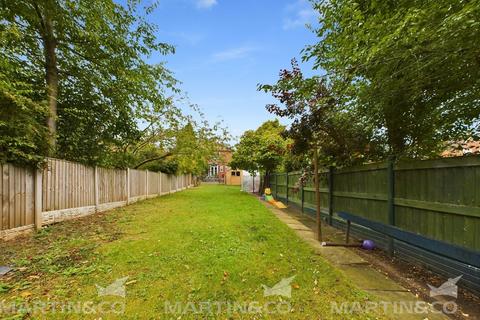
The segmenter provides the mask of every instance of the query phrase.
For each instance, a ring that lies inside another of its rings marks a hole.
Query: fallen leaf
[[[230,274],[226,271],[224,271],[222,282],[225,282],[227,279],[229,275]]]

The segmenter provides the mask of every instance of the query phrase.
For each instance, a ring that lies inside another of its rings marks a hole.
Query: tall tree
[[[360,161],[364,161],[374,156],[372,131],[368,130],[368,126],[363,126],[351,111],[343,105],[341,99],[337,96],[324,79],[317,77],[305,78],[296,61],[292,59],[292,70],[281,70],[279,79],[275,85],[260,85],[259,90],[272,93],[273,97],[279,100],[282,105],[273,104],[267,105],[267,110],[276,115],[291,119],[292,123],[286,133],[293,141],[293,154],[309,154],[313,168],[306,168],[301,183],[313,172],[316,198],[317,224],[317,240],[322,241],[319,180],[319,166],[324,165],[345,165]]]
[[[30,73],[34,75],[32,81],[44,84],[38,89],[38,96],[47,102],[49,113],[47,119],[51,144],[57,156],[92,163],[98,162],[102,155],[129,140],[139,138],[138,121],[152,114],[173,112],[171,102],[166,96],[167,91],[175,91],[175,80],[162,64],[148,65],[144,59],[154,53],[167,54],[174,51],[172,46],[157,41],[155,35],[156,26],[148,22],[137,1],[129,1],[123,6],[111,0],[68,1],[62,0],[28,0],[24,1],[0,1],[0,28],[21,35],[17,40],[2,44],[2,51],[9,61],[21,60]],[[153,8],[146,8],[148,13]]]
[[[235,152],[233,153],[231,166],[237,168],[249,171],[252,174],[259,170],[267,175],[277,168],[283,162],[283,155],[286,153],[288,141],[282,135],[286,127],[281,125],[278,120],[273,120],[265,122],[255,130],[248,130],[242,135],[239,142],[235,147]]]
[[[296,60],[292,60],[292,70],[285,69],[280,71],[279,80],[273,85],[266,84],[258,86],[259,90],[270,93],[280,104],[270,104],[266,106],[268,111],[278,116],[291,119],[292,123],[286,132],[287,136],[292,139],[292,151],[294,155],[309,154],[312,159],[314,149],[320,149],[319,160],[322,165],[332,165],[343,166],[377,159],[382,156],[383,151],[377,140],[373,128],[351,108],[343,103],[342,97],[337,95],[335,90],[327,82],[324,78],[318,77],[305,78]]]
[[[478,134],[478,123],[480,112],[480,62],[479,58],[480,36],[480,1],[393,0],[379,1],[332,0],[328,1],[312,1],[319,14],[320,20],[319,27],[315,30],[319,40],[316,44],[306,48],[305,59],[315,61],[315,67],[326,71],[326,77],[348,105],[352,106],[376,128],[378,136],[384,141],[389,153],[401,157],[428,157],[436,154],[445,141],[459,139]]]
[[[15,160],[22,165],[36,163],[42,160],[42,155],[48,153],[48,133],[44,124],[48,114],[48,110],[46,105],[36,94],[37,86],[30,80],[35,77],[30,70],[24,66],[24,62],[20,59],[8,60],[5,51],[1,48],[8,48],[8,43],[22,40],[20,35],[12,30],[4,29],[0,29],[0,162],[3,162]],[[9,53],[14,53],[16,48],[11,48]]]
[[[273,120],[265,122],[255,130],[248,130],[242,135],[239,142],[235,148],[230,166],[248,171],[250,174],[255,175],[257,171],[265,175],[266,180],[264,181],[265,185],[269,185],[268,176],[283,163],[284,156],[288,151],[289,140],[283,136],[285,130],[285,126],[281,125],[278,120]]]

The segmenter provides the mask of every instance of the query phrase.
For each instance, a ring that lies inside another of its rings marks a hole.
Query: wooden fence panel
[[[473,160],[477,157],[472,157],[468,162],[461,158],[456,158],[411,162],[399,162],[395,169],[395,207],[396,225],[403,229],[427,236],[427,237],[466,247],[480,250],[480,178],[480,160],[477,164]]]
[[[302,191],[300,187],[299,180],[302,174],[300,173],[294,172],[288,174],[288,201],[291,202],[301,205],[302,197],[301,192],[302,194]]]
[[[170,176],[166,174],[162,173],[161,172],[162,178],[162,193],[165,194],[170,192],[171,185]]]
[[[103,168],[97,168],[98,180],[99,203],[102,204],[114,202],[126,201],[127,194],[126,193],[126,171],[124,170],[109,169]]]
[[[177,178],[176,176],[170,175],[170,191],[173,192],[177,191]]]
[[[322,212],[328,210],[329,204],[328,189],[327,172],[323,171],[319,173],[320,179],[320,204]],[[304,188],[304,206],[308,208],[315,209],[316,207],[316,203],[315,190],[314,186],[313,177],[310,177],[306,182]]]
[[[130,169],[130,197],[132,198],[136,197],[145,196],[146,194],[146,171]]]
[[[388,181],[386,164],[373,165],[368,165],[357,168],[342,170],[337,171],[334,175],[334,186],[333,190],[334,202],[334,208],[335,212],[342,211],[350,212],[368,219],[384,223],[388,223],[388,213],[387,201]]]
[[[42,211],[52,211],[73,208],[91,206],[95,205],[94,174],[94,168],[85,166],[77,163],[55,159],[48,159],[47,164],[43,172],[43,192]]]
[[[24,231],[54,223],[112,209],[147,197],[147,191],[150,196],[159,195],[183,189],[190,185],[191,175],[176,176],[139,170],[129,170],[127,182],[127,170],[123,170],[89,167],[78,163],[56,159],[48,158],[44,169],[23,168],[8,164],[0,164],[0,239],[8,239]]]
[[[153,195],[160,194],[161,190],[161,184],[160,178],[161,180],[161,175],[160,173],[152,172],[149,171],[148,174],[148,193],[149,195]]]
[[[280,173],[276,175],[276,185],[275,196],[279,197],[286,198],[287,193],[286,174],[282,173]]]
[[[10,164],[4,164],[0,166],[0,176],[1,174],[0,189],[1,194],[0,201],[0,230],[5,230],[33,225],[35,216],[34,207],[34,170],[30,169],[17,167]]]
[[[177,178],[177,182],[178,190],[182,190],[183,186],[183,176],[178,176]]]
[[[277,194],[277,180],[276,178],[277,174],[271,174],[269,177],[269,184],[271,191],[273,195]]]
[[[420,161],[406,161],[395,163],[393,182],[395,194],[390,195],[393,199],[393,224],[402,229],[431,238],[480,251],[480,157],[465,157]],[[333,205],[332,212],[346,211],[369,219],[389,224],[389,178],[387,162],[336,170],[333,174]],[[294,187],[299,177],[299,173],[288,173],[288,201],[299,204],[303,208],[315,210],[315,194],[312,179],[308,180],[303,188],[303,193],[294,193]],[[270,175],[271,186],[274,196],[286,199],[286,173]],[[328,172],[322,172],[320,183],[322,213],[327,213],[329,206],[330,184]]]

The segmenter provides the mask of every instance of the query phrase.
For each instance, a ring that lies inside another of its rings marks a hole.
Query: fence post
[[[42,189],[43,180],[42,182],[43,175],[43,171],[40,169],[35,169],[34,175],[35,173],[34,182],[35,183],[34,190],[34,201],[35,223],[35,227],[37,230],[41,230],[43,218],[42,213]]]
[[[387,196],[388,214],[388,224],[394,226],[395,224],[395,205],[394,201],[395,193],[395,174],[394,170],[395,158],[390,156],[387,163],[387,174],[388,192]],[[394,240],[392,237],[388,237],[388,252],[391,257],[395,256],[394,255]]]
[[[286,204],[290,203],[289,202],[289,187],[288,176],[288,172],[285,173],[286,179]]]
[[[278,201],[278,173],[275,173],[275,197]]]
[[[302,179],[301,188],[301,210],[303,214],[304,212],[304,183]]]
[[[128,167],[126,170],[126,180],[125,184],[126,196],[126,202],[127,206],[129,204],[130,194],[130,170]]]
[[[162,194],[162,173],[160,172],[156,173],[159,175],[158,182],[159,182],[158,189],[158,195],[161,196]]]
[[[329,190],[329,225],[332,226],[333,220],[334,207],[334,203],[333,201],[334,199],[333,194],[334,186],[333,188],[334,182],[334,168],[335,167],[331,166],[329,168],[329,176],[328,180],[329,186],[328,184]]]
[[[97,212],[99,205],[99,193],[98,168],[96,165],[94,168],[94,193],[95,209]]]
[[[270,175],[270,179],[271,183],[270,181],[271,186],[269,187],[271,187],[272,195],[273,197],[273,191],[274,191],[273,187],[274,185],[276,190],[276,173],[273,173]]]
[[[147,200],[148,196],[148,170],[146,170],[145,173],[145,197]]]

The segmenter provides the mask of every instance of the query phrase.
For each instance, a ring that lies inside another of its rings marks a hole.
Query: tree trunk
[[[318,241],[322,241],[322,231],[321,227],[322,227],[321,217],[320,194],[319,168],[318,151],[317,147],[315,147],[314,154],[314,183],[315,187],[316,207],[316,216],[317,228],[316,232]]]
[[[267,170],[265,174],[264,185],[263,187],[266,188],[270,188],[270,177],[271,171],[269,170]]]
[[[262,175],[260,172],[259,177],[260,177],[259,182],[259,189],[257,193],[260,197],[263,194],[262,191],[264,188],[264,177],[262,180]]]
[[[50,135],[50,144],[52,152],[55,150],[56,140],[56,132],[57,108],[58,86],[58,69],[56,53],[57,41],[54,35],[52,21],[47,12],[45,18],[45,32],[43,38],[45,61],[45,76],[47,88],[48,104],[50,113],[47,120],[47,124]]]
[[[252,193],[255,193],[255,173],[252,177]]]

